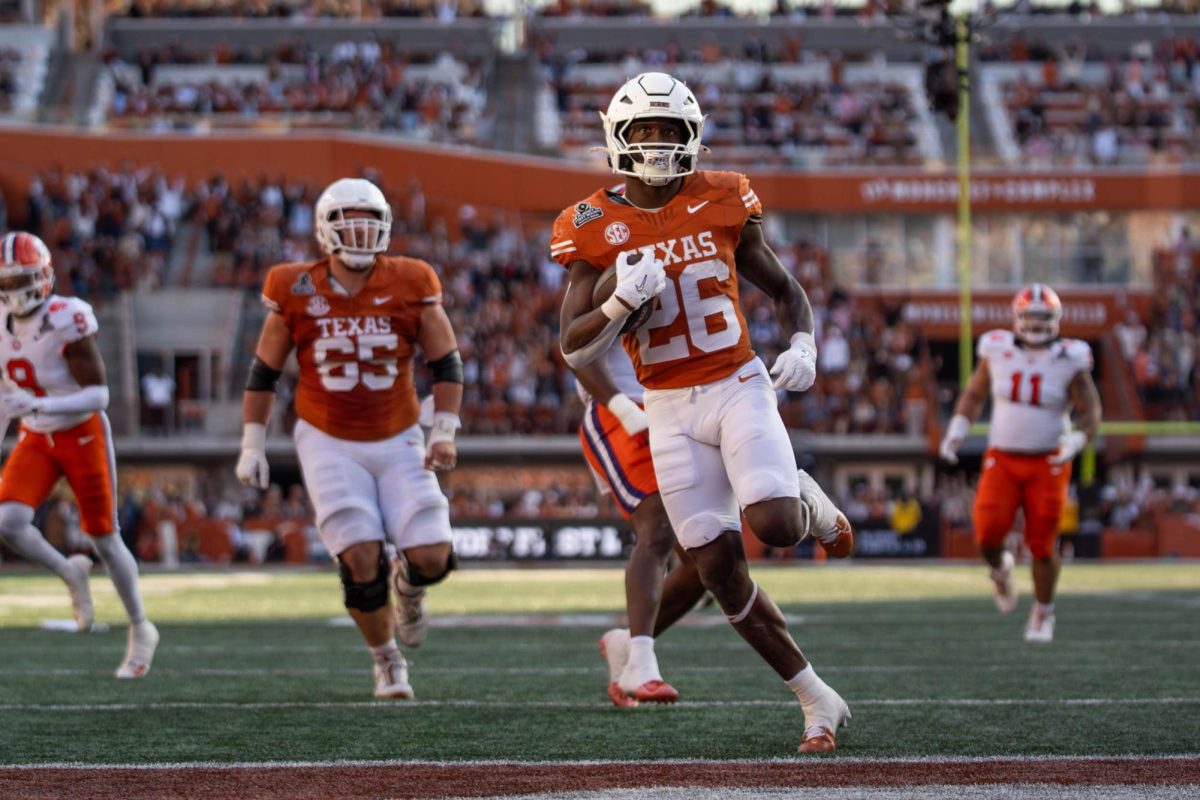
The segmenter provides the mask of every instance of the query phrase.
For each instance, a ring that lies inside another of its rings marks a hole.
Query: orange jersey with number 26
[[[624,336],[622,340],[634,363],[639,383],[652,390],[700,385],[725,378],[753,357],[748,330],[738,303],[738,285],[734,255],[745,223],[761,221],[762,207],[747,178],[739,173],[701,171],[686,177],[679,193],[662,208],[651,212],[634,207],[619,193],[603,190],[564,210],[556,220],[551,240],[551,256],[564,266],[582,260],[601,272],[614,265],[620,252],[638,250],[663,260],[669,281],[655,302],[655,311],[641,328]]]

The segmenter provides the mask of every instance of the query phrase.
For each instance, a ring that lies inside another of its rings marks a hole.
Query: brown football
[[[613,266],[604,271],[597,280],[593,290],[592,301],[592,307],[596,308],[603,304],[612,294],[617,284],[616,268]],[[655,299],[651,299],[635,310],[628,316],[621,330],[622,333],[627,333],[637,329],[644,325],[653,312]]]

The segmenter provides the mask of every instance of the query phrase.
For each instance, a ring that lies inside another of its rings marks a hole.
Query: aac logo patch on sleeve
[[[573,224],[577,229],[589,222],[602,217],[604,212],[598,207],[586,202],[576,204]]]

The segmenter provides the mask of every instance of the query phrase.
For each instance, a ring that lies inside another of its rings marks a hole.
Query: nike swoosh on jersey
[[[706,200],[694,206],[690,204],[687,208],[688,214],[694,214],[700,210],[711,202]]]
[[[80,437],[77,441],[79,446],[83,446],[95,439],[95,435],[88,435],[90,436]]]
[[[748,375],[742,375],[738,376],[739,383],[744,383],[748,381],[754,377],[754,374]]]
[[[382,297],[377,297],[373,298],[372,302],[376,305],[381,305],[387,302],[391,299],[391,296],[384,296]]]

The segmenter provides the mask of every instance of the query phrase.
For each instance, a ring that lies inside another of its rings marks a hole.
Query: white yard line
[[[432,767],[556,766],[683,765],[726,765],[799,764],[796,758],[768,758],[764,759],[659,759],[637,760],[624,759],[606,760],[426,760],[422,759],[289,761],[235,762],[228,763],[211,761],[132,763],[105,763],[59,762],[0,765],[0,769],[48,769],[71,770],[114,769],[146,770],[161,769],[228,769],[235,770],[281,768],[299,768],[423,766]],[[875,757],[837,757],[836,764],[871,765],[920,764],[983,764],[1013,761],[1054,763],[1115,761],[1136,763],[1151,760],[1186,761],[1200,759],[1200,753],[1147,756],[1143,754],[1115,755],[1026,755]]]
[[[594,710],[607,710],[607,705],[600,702],[464,700],[442,700],[322,702],[193,702],[58,704],[12,703],[0,704],[0,711],[84,712],[103,711],[228,710],[273,710],[337,708],[341,709],[368,708],[402,710],[412,708],[460,708]],[[1150,698],[1069,698],[1047,699],[1003,698],[902,698],[850,699],[853,707],[923,706],[934,707],[1071,706],[1200,705],[1200,697],[1154,697]],[[726,701],[682,701],[671,707],[684,709],[703,708],[775,707],[796,707],[796,701],[780,700],[730,700]]]

